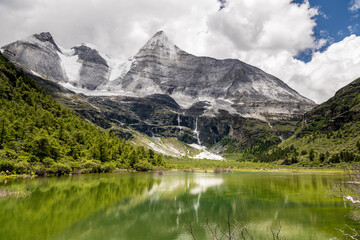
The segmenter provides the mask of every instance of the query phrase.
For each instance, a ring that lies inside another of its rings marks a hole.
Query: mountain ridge
[[[111,95],[144,97],[153,94],[162,94],[169,95],[183,108],[188,108],[200,101],[208,105],[203,114],[211,115],[218,114],[218,110],[222,109],[241,116],[263,119],[274,118],[287,118],[301,115],[315,106],[315,103],[299,94],[280,80],[268,74],[257,68],[235,59],[220,60],[208,57],[197,57],[182,50],[172,43],[163,31],[159,31],[132,57],[125,61],[113,59],[91,46],[84,44],[79,45],[67,50],[56,44],[50,33],[36,34],[26,39],[9,44],[1,48],[5,56],[15,63],[34,74],[34,73],[59,83],[71,90],[88,95],[97,95],[102,96]],[[47,58],[47,62],[42,61]],[[53,68],[49,69],[50,64]]]
[[[266,73],[260,69],[235,59],[220,60],[208,57],[198,57],[182,50],[170,41],[164,32],[158,32],[146,42],[136,55],[124,61],[111,58],[91,44],[83,43],[69,49],[57,45],[49,33],[42,33],[4,46],[0,49],[8,59],[27,72],[61,104],[72,109],[79,115],[105,129],[109,129],[120,137],[136,139],[142,134],[153,140],[148,147],[157,150],[151,146],[155,143],[162,147],[161,138],[175,139],[189,145],[195,144],[198,149],[206,150],[206,147],[214,147],[214,152],[207,152],[206,156],[216,156],[228,147],[237,149],[263,151],[289,137],[294,133],[296,121],[306,111],[313,108],[315,104],[299,94],[279,79]]]

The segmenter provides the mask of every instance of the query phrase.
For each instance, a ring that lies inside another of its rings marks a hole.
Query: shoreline
[[[199,173],[223,174],[228,173],[228,174],[235,173],[256,172],[279,173],[312,173],[333,174],[337,174],[346,173],[347,169],[333,168],[326,169],[312,168],[260,168],[262,169],[254,168],[211,168],[213,169],[205,168],[179,169],[172,168],[174,169],[156,169],[151,171],[143,172],[138,172],[134,170],[124,170],[124,169],[116,171],[103,173],[86,173],[82,174],[78,173],[71,174],[57,175],[52,174],[43,176],[35,175],[22,174],[0,175],[0,182],[7,180],[18,179],[41,178],[53,177],[68,176],[72,176],[94,174],[111,174],[134,173],[148,173],[160,175],[164,175],[170,173],[190,173],[194,174]]]

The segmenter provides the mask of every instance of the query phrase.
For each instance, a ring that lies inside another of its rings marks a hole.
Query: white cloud
[[[349,29],[350,34],[355,34],[356,33],[359,26],[359,24],[356,24],[348,26],[348,31]]]
[[[317,14],[317,10],[309,7],[308,3],[299,5],[295,4],[290,4],[288,0],[269,1],[265,0],[253,0],[251,1],[232,1],[227,8],[220,12],[213,14],[209,17],[209,26],[211,30],[219,32],[226,37],[240,50],[260,49],[264,51],[271,51],[286,50],[295,53],[300,50],[311,47],[314,45],[313,28],[316,24],[312,18]]]
[[[276,61],[280,60],[281,64],[283,64],[283,68],[273,67],[273,73],[286,81],[289,85],[297,90],[304,95],[320,103],[326,100],[334,94],[339,89],[360,76],[360,37],[353,35],[351,35],[340,42],[332,44],[327,50],[321,53],[319,52],[315,52],[311,62],[306,63],[293,59],[289,62],[290,56],[282,57],[283,63],[280,56]],[[268,64],[270,66],[264,66],[264,68],[268,68],[272,66]]]
[[[360,9],[360,0],[352,0],[351,2],[351,6],[349,8],[350,11],[356,11]]]
[[[83,42],[92,43],[108,54],[123,58],[131,57],[157,30],[163,29],[179,47],[196,55],[204,55],[219,58],[236,58],[259,67],[283,80],[302,94],[319,102],[331,96],[339,88],[360,75],[355,65],[359,59],[359,37],[352,36],[332,45],[323,53],[317,52],[329,39],[325,35],[323,39],[315,39],[313,33],[317,16],[321,14],[317,8],[311,7],[307,1],[298,5],[289,0],[228,0],[221,11],[219,11],[221,3],[217,0],[105,0],[4,0],[0,0],[0,29],[8,29],[0,38],[0,46],[32,34],[47,31],[52,33],[57,43],[65,47],[70,47]],[[305,63],[292,58],[303,50],[314,51],[314,57],[311,62]]]
[[[160,29],[167,30],[170,36],[176,35],[180,37],[187,32],[197,32],[205,28],[205,18],[209,12],[216,12],[219,8],[218,3],[205,0],[197,0],[195,5],[191,0],[178,1],[174,0],[90,0],[35,0],[25,9],[16,6],[21,4],[23,0],[0,0],[0,29],[12,29],[1,36],[0,43],[2,45],[38,32],[50,31],[57,42],[65,47],[70,47],[83,42],[89,42],[101,48],[106,52],[123,57],[134,55],[150,36]]]

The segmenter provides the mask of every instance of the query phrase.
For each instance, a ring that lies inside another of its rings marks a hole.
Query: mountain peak
[[[152,38],[142,47],[136,55],[136,57],[142,57],[146,56],[153,55],[163,58],[167,58],[172,59],[176,58],[177,53],[181,50],[176,46],[176,45],[171,42],[165,32],[161,30],[154,34]]]
[[[54,41],[52,35],[48,32],[43,32],[39,34],[34,34],[33,36],[37,39],[44,42],[47,41]]]
[[[162,30],[158,31],[157,33],[155,33],[153,37],[160,35],[165,35],[166,36],[165,32]]]
[[[161,41],[165,41],[163,40],[170,42],[171,42],[168,37],[163,30],[159,30],[161,31],[156,32],[149,40],[148,42],[152,41],[152,42],[160,40]]]
[[[55,48],[57,51],[61,52],[61,51],[55,42],[52,36],[49,32],[43,32],[39,34],[36,34],[32,35],[34,38],[42,42],[48,42],[52,44]]]

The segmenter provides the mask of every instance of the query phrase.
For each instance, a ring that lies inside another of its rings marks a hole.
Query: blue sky
[[[327,44],[322,48],[321,47],[320,51],[324,51],[328,46],[335,42],[338,42],[342,40],[347,36],[353,34],[359,35],[360,31],[360,14],[359,9],[355,10],[351,10],[351,7],[354,5],[355,1],[347,0],[309,0],[310,5],[319,9],[320,14],[316,17],[316,21],[317,25],[314,29],[314,36],[318,39],[324,38],[328,40]],[[310,61],[312,56],[311,51],[302,51],[296,58],[306,62]],[[303,4],[303,0],[295,0],[292,2]]]

